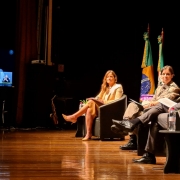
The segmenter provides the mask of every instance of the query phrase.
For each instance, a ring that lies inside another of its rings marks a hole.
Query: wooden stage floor
[[[160,180],[173,180],[180,179],[180,174],[164,174],[162,169],[158,170],[154,170],[153,168],[162,168],[166,160],[166,157],[157,157],[157,165],[141,164],[136,164],[132,163],[132,158],[138,158],[135,152],[125,151],[119,149],[120,145],[127,143],[128,139],[128,135],[125,141],[102,141],[98,140],[82,141],[81,138],[75,138],[75,130],[22,130],[9,131],[0,130],[0,180],[23,180],[21,179],[30,180],[54,180],[58,179],[65,180],[124,180],[149,180],[153,179]]]

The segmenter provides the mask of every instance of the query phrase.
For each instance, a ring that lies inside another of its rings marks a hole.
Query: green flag
[[[161,70],[164,66],[164,62],[163,49],[163,45],[164,33],[162,28],[161,36],[160,34],[157,39],[158,39],[159,49],[159,53],[158,64],[157,68],[158,74],[158,85],[161,84],[162,80],[161,82],[160,73]]]

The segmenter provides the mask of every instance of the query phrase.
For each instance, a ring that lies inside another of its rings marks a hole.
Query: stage
[[[14,129],[12,130],[0,131],[0,136],[1,140],[0,145],[0,179],[15,179],[19,180],[24,179],[52,180],[59,179],[81,180],[82,179],[86,180],[101,179],[135,179],[133,180],[142,179],[160,179],[162,180],[179,179],[180,175],[176,174],[164,174],[162,170],[155,170],[152,168],[162,168],[166,160],[166,157],[157,157],[157,164],[155,165],[145,164],[147,165],[132,163],[132,158],[138,158],[136,152],[119,150],[119,146],[128,142],[128,135],[125,141],[113,140],[115,141],[101,141],[96,138],[93,140],[83,142],[81,137],[75,138],[75,130],[58,130],[36,129]]]

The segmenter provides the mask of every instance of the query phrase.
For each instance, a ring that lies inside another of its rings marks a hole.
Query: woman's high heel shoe
[[[83,141],[87,141],[91,140],[91,137],[85,137],[81,140]]]
[[[67,118],[69,117],[63,114],[62,115],[63,117],[66,121],[71,122],[73,123],[71,124],[76,123],[77,119],[72,117],[73,118]]]

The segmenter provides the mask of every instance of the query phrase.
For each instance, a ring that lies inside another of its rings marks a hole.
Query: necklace
[[[111,89],[115,84],[111,86],[109,86],[109,89]]]

